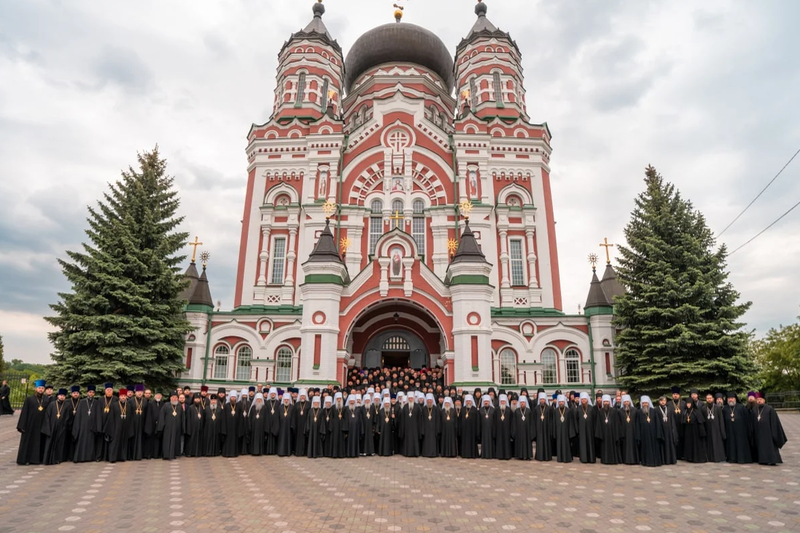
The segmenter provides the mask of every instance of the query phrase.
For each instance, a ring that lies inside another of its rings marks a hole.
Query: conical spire
[[[313,18],[305,28],[293,34],[291,38],[282,46],[281,53],[294,39],[304,38],[306,39],[317,38],[325,42],[341,53],[341,48],[336,41],[330,34],[326,26],[322,20],[322,16],[325,12],[325,7],[321,1],[317,1],[312,8]]]
[[[615,297],[625,294],[625,287],[618,281],[616,272],[610,263],[607,263],[603,277],[600,283],[600,285],[610,305],[613,304]]]
[[[471,262],[476,263],[488,263],[479,246],[469,225],[469,220],[465,219],[465,228],[460,240],[459,245],[451,263]]]
[[[332,262],[342,264],[344,263],[340,255],[333,235],[330,229],[330,219],[326,219],[326,225],[319,238],[307,262],[309,263],[320,262]]]
[[[192,261],[187,269],[184,274],[184,278],[188,279],[189,283],[187,287],[180,293],[179,298],[185,301],[189,301],[191,300],[198,282],[199,276],[197,271],[196,266],[194,261]]]
[[[516,43],[512,41],[509,34],[496,27],[486,16],[489,7],[481,0],[480,0],[475,7],[475,12],[478,18],[468,34],[458,45],[457,50],[461,49],[467,45],[475,38],[481,36],[487,36],[507,39],[517,49]]]
[[[583,309],[587,309],[601,307],[609,307],[612,305],[608,300],[601,286],[601,283],[596,274],[596,270],[593,266],[593,275],[586,303]]]
[[[189,302],[190,305],[199,305],[208,306],[213,308],[213,300],[210,291],[210,289],[206,273],[206,266],[203,265],[202,273],[198,279],[194,290]]]

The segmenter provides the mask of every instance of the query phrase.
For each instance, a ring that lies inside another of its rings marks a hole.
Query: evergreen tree
[[[59,294],[61,301],[50,306],[57,315],[46,319],[58,330],[49,335],[55,349],[52,357],[56,364],[48,368],[48,378],[59,385],[100,383],[110,381],[121,383],[144,382],[151,386],[173,386],[176,376],[182,369],[184,336],[191,328],[183,315],[179,294],[186,284],[177,267],[186,258],[178,253],[184,247],[188,234],[175,230],[184,218],[176,216],[179,202],[172,178],[166,175],[166,161],[160,158],[157,148],[138,156],[139,169],[129,167],[94,208],[89,207],[87,235],[91,244],[84,243],[82,252],[67,251],[70,261],[59,260],[64,274],[72,285],[71,292]]]
[[[703,391],[744,391],[752,382],[755,368],[748,347],[748,336],[739,320],[751,303],[737,303],[740,295],[727,279],[725,244],[715,249],[715,240],[702,215],[649,165],[645,173],[646,190],[637,197],[631,219],[625,229],[627,246],[620,246],[619,278],[628,292],[615,300],[615,322],[621,330],[617,338],[616,360],[620,371],[619,382],[633,392],[665,393],[672,386],[695,387]]]
[[[0,373],[4,372],[5,370],[4,351],[4,347],[2,337],[2,335],[0,335]]]

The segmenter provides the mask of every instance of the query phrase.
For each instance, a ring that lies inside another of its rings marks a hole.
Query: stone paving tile
[[[179,459],[108,464],[99,463],[20,467],[15,464],[17,446],[16,417],[0,417],[0,533],[38,533],[44,531],[106,532],[110,531],[163,532],[326,532],[383,533],[392,531],[441,533],[452,532],[553,531],[627,533],[633,531],[677,531],[718,532],[768,530],[775,533],[800,531],[800,414],[781,414],[789,441],[782,451],[784,463],[776,467],[718,464],[687,464],[651,469],[643,467],[452,459],[361,458],[353,460],[260,457]]]

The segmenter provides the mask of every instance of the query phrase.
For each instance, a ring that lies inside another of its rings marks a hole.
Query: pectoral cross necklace
[[[42,404],[43,402],[43,396],[38,398],[37,397],[38,407],[38,411],[43,411],[43,409],[44,409]]]
[[[56,418],[59,419],[60,419],[61,413],[62,408],[63,410],[63,404],[62,402],[60,406],[58,401],[57,400],[56,407],[56,412],[57,410]]]
[[[565,413],[566,409],[565,407],[563,408],[559,408],[560,416],[560,421],[563,422],[565,421]]]
[[[134,399],[135,401],[136,407],[135,412],[138,416],[142,414],[142,406],[143,400],[140,399],[135,397]]]
[[[108,396],[104,396],[104,413],[109,413],[110,411],[110,403],[109,398]]]
[[[757,421],[761,422],[760,421],[762,416],[763,408],[764,407],[759,408],[758,406],[757,409]]]
[[[79,402],[77,404],[73,398],[70,399],[73,407],[73,415],[76,415],[77,411],[77,407]]]

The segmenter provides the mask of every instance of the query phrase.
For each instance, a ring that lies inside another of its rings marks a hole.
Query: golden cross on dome
[[[392,5],[395,8],[394,13],[395,19],[397,23],[401,22],[403,15],[404,10],[404,6],[401,5],[397,3],[396,3]],[[404,0],[400,0],[401,2]]]
[[[607,264],[611,264],[610,256],[610,252],[609,248],[614,246],[614,244],[608,243],[608,239],[604,237],[604,243],[599,244],[599,246],[606,248],[605,249],[607,260]]]
[[[203,245],[203,243],[199,241],[198,237],[196,235],[194,242],[190,242],[186,244],[193,247],[193,252],[191,262],[194,263],[196,259],[196,255],[197,247]]]
[[[399,221],[403,220],[404,216],[400,215],[399,211],[397,210],[396,210],[393,216],[389,217],[391,221],[392,220],[395,221],[395,227],[400,227]]]

